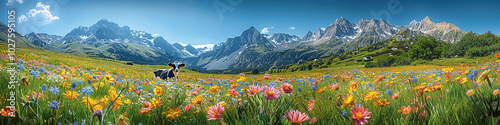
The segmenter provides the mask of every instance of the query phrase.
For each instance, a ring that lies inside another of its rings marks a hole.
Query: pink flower
[[[41,93],[33,93],[33,98],[38,98],[43,97],[43,94]]]
[[[392,96],[392,100],[394,100],[398,98],[399,94],[398,93],[394,93]]]
[[[265,87],[264,90],[264,94],[266,98],[266,99],[271,100],[277,99],[280,95],[280,91],[278,89],[270,87]]]
[[[140,95],[140,93],[144,90],[136,90],[136,94],[139,95]]]
[[[151,103],[147,101],[143,101],[143,103],[145,106],[146,107],[150,107],[151,105]]]
[[[338,83],[331,83],[328,87],[329,89],[334,90],[338,90],[340,88]]]
[[[234,89],[230,89],[229,91],[228,89],[228,93],[232,95],[233,96],[237,97],[239,93]]]
[[[308,108],[309,111],[313,109],[314,106],[316,101],[312,99],[309,101]]]
[[[247,76],[243,73],[239,73],[240,76]]]
[[[368,122],[367,119],[369,119],[371,116],[371,112],[368,112],[368,108],[364,109],[363,106],[355,106],[351,108],[351,113],[353,114],[351,118],[355,121],[351,122],[354,124],[354,123],[359,124],[364,124]]]
[[[282,91],[286,94],[292,93],[293,91],[293,86],[287,83],[283,83],[281,86]]]
[[[192,89],[191,94],[195,95],[198,94],[198,90],[193,90]]]
[[[184,112],[189,111],[193,106],[194,105],[190,104],[186,106],[184,110]]]
[[[250,85],[248,89],[248,95],[252,96],[256,94],[262,90],[261,87],[252,85]]]
[[[290,112],[286,113],[285,114],[285,118],[286,118],[293,124],[300,124],[305,121],[310,119],[310,117],[305,113],[301,113],[300,111],[296,110],[290,110]]]
[[[221,113],[225,110],[224,107],[219,104],[217,104],[217,105],[209,107],[208,112],[207,110],[208,115],[208,117],[207,115],[208,120],[222,120],[222,115]]]
[[[312,124],[316,122],[317,120],[317,118],[315,117],[311,119],[309,123],[310,124]]]

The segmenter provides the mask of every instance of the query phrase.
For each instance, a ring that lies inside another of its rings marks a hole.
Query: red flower
[[[368,112],[368,108],[364,109],[364,107],[362,106],[356,106],[351,108],[351,113],[353,114],[351,118],[355,121],[351,122],[354,124],[354,123],[359,124],[364,124],[368,122],[367,120],[370,118],[371,118],[371,112]]]

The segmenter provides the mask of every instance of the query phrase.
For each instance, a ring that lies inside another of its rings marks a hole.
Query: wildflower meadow
[[[62,54],[43,50],[20,48],[13,62],[9,60],[6,51],[2,51],[0,67],[0,88],[1,124],[75,124],[79,125],[92,124],[142,125],[155,124],[192,124],[196,125],[215,124],[231,125],[246,124],[250,125],[265,124],[464,124],[495,124],[499,122],[500,67],[496,57],[490,59],[482,58],[473,66],[452,65],[448,66],[424,65],[381,68],[369,68],[355,67],[271,74],[207,74],[181,69],[178,82],[154,78],[153,70],[159,68],[170,68],[166,66],[144,65],[126,65],[122,62],[107,59],[83,57],[67,54]],[[8,69],[17,70],[19,82],[14,84],[16,88],[10,88]],[[10,106],[11,93],[15,93],[14,107]]]

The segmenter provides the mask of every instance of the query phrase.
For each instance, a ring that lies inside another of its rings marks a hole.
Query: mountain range
[[[324,28],[320,28],[314,33],[310,31],[306,33],[303,37],[282,33],[276,33],[269,35],[260,33],[256,28],[252,26],[248,29],[242,32],[241,35],[228,39],[223,43],[203,46],[178,43],[171,44],[161,36],[155,36],[144,31],[132,30],[127,26],[122,26],[104,19],[100,20],[90,27],[86,27],[82,26],[75,28],[64,36],[59,36],[42,33],[30,33],[25,35],[25,40],[30,41],[28,47],[36,47],[58,52],[69,53],[82,56],[94,56],[129,61],[142,64],[166,64],[172,61],[178,60],[187,64],[187,68],[195,69],[201,71],[208,71],[212,70],[216,71],[231,70],[252,69],[267,70],[274,67],[295,63],[302,60],[309,60],[341,53],[374,44],[379,43],[392,37],[400,31],[404,31],[410,35],[419,35],[431,36],[437,39],[451,43],[457,42],[466,33],[457,26],[453,24],[444,22],[440,23],[433,23],[428,16],[419,22],[414,20],[407,25],[399,26],[390,24],[383,20],[368,19],[364,18],[354,23],[349,22],[346,18],[340,17]],[[408,39],[401,37],[400,39]]]

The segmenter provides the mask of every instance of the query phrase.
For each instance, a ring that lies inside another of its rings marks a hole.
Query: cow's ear
[[[168,66],[173,67],[175,66],[171,63],[168,63]]]
[[[182,63],[178,66],[183,67],[186,65],[183,63]]]

